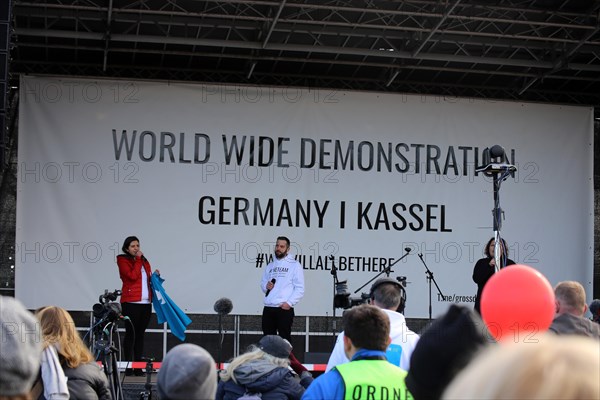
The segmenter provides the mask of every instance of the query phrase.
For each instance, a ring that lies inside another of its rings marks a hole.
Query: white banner
[[[16,294],[30,309],[53,303],[71,310],[89,310],[102,292],[122,287],[115,261],[125,236],[138,235],[145,255],[166,280],[164,287],[177,304],[188,312],[212,313],[217,298],[230,297],[235,314],[260,314],[262,307],[260,276],[278,235],[287,235],[304,268],[307,292],[296,309],[297,315],[331,315],[333,291],[332,259],[340,281],[347,280],[353,298],[371,287],[353,292],[411,249],[411,254],[393,266],[390,277],[407,277],[407,317],[427,317],[430,291],[419,253],[435,277],[444,297],[433,284],[431,299],[434,317],[453,302],[472,304],[476,291],[471,272],[488,239],[493,236],[492,221],[493,196],[492,179],[473,171],[482,161],[483,148],[498,144],[504,147],[509,161],[519,169],[500,186],[500,205],[504,212],[501,234],[509,244],[510,259],[536,267],[554,284],[562,280],[579,280],[591,294],[593,258],[592,108],[294,88],[223,86],[177,83],[23,77],[21,84],[19,131],[19,168],[16,255]]]

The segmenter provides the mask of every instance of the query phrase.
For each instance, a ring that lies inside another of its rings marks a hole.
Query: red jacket
[[[119,270],[120,277],[123,283],[121,299],[121,303],[130,302],[136,302],[141,301],[142,291],[142,276],[141,267],[145,269],[147,277],[147,282],[144,283],[148,288],[150,302],[152,299],[152,292],[150,283],[151,273],[151,267],[149,262],[145,257],[139,258],[123,254],[117,256],[117,263]]]

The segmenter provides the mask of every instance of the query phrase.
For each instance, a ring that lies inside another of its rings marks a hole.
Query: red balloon
[[[551,324],[555,314],[555,298],[553,288],[545,277],[532,267],[517,264],[506,267],[495,274],[490,278],[484,287],[481,298],[481,309],[482,317],[491,333],[497,341],[532,342],[537,342],[539,334],[547,330]]]

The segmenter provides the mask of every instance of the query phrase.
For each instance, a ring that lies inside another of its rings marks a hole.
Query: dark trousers
[[[140,361],[143,355],[144,341],[144,337],[145,331],[148,326],[151,317],[152,305],[148,304],[122,303],[122,311],[123,315],[129,317],[130,321],[125,321],[125,329],[126,331],[123,346],[123,356],[125,361]]]
[[[264,307],[262,317],[262,328],[264,335],[278,335],[291,342],[291,332],[294,315],[294,309],[286,310],[279,307]]]
[[[289,310],[284,310],[278,307],[264,307],[262,317],[262,328],[264,335],[278,335],[287,340],[291,343],[291,332],[293,321],[295,315],[293,307]],[[299,376],[302,372],[307,370],[296,358],[293,353],[290,353],[290,366]]]

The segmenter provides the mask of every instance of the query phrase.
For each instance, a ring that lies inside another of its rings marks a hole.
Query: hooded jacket
[[[386,352],[387,359],[393,364],[405,370],[409,369],[411,355],[419,339],[419,335],[409,329],[406,323],[405,316],[392,310],[382,309],[388,316],[390,320],[390,336],[392,341]],[[350,361],[345,355],[343,342],[344,334],[343,330],[338,336],[333,350],[328,361],[325,372],[329,371],[335,366],[346,363]]]
[[[247,392],[254,393],[261,393],[263,400],[300,399],[304,393],[306,387],[312,380],[304,380],[298,381],[289,369],[275,365],[265,360],[257,359],[241,365],[233,371],[238,384],[231,379],[227,381],[220,381],[218,387],[216,397],[217,400],[236,400]]]
[[[286,303],[293,307],[301,300],[304,294],[304,283],[303,266],[289,254],[280,260],[274,257],[273,261],[268,264],[263,273],[260,285],[264,293],[267,291],[266,286],[269,281],[276,280],[275,285],[264,298],[264,305],[268,307],[279,307],[281,304]]]

